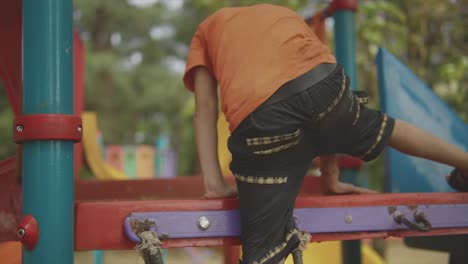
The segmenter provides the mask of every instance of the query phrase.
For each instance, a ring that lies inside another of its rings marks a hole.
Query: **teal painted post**
[[[353,10],[347,9],[344,9],[338,10],[334,13],[334,24],[336,56],[338,61],[343,65],[345,71],[349,77],[351,82],[351,86],[353,90],[357,89],[358,85],[356,61],[356,45],[355,22],[355,14]],[[362,263],[361,248],[361,244],[359,240],[352,240],[350,241],[343,241],[342,248],[343,264],[358,264]],[[356,173],[352,171],[342,173],[347,176],[342,178],[345,181],[356,184]]]
[[[28,250],[23,247],[22,254],[22,260],[23,264],[73,263],[74,237],[74,169],[73,141],[44,140],[42,141],[27,141],[23,143],[23,215],[30,214],[37,220],[39,227],[39,239],[34,249]],[[23,0],[23,115],[40,114],[73,114],[73,73],[72,0]]]
[[[358,85],[357,73],[356,60],[356,50],[355,17],[355,13],[351,10],[339,10],[335,12],[334,17],[335,46],[335,51],[337,59],[343,66],[346,73],[349,77],[351,81],[351,86],[353,90],[357,89]]]
[[[103,264],[103,251],[99,250],[95,250],[97,251],[94,251],[94,264]]]

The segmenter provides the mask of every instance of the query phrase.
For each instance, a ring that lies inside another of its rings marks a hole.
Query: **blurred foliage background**
[[[191,38],[198,24],[211,13],[221,7],[267,3],[277,4],[289,7],[306,16],[310,16],[327,5],[328,1],[318,0],[272,0],[268,1],[250,0],[75,0],[75,25],[86,45],[85,109],[97,112],[105,144],[153,144],[158,134],[164,133],[170,136],[172,144],[178,151],[179,159],[178,175],[191,175],[197,170],[192,122],[193,108],[193,95],[184,88],[181,79]],[[457,111],[464,120],[468,122],[468,74],[468,18],[468,0],[394,0],[390,1],[360,0],[359,11],[356,16],[357,28],[357,58],[360,88],[368,91],[372,98],[371,104],[378,107],[377,81],[374,59],[379,45],[386,47],[402,60]],[[4,91],[0,88],[0,137],[2,144],[0,151],[0,160],[14,155],[15,147],[12,141],[12,114]],[[383,175],[382,161],[378,161],[369,168],[374,173]],[[332,18],[327,23],[331,45],[333,45]]]

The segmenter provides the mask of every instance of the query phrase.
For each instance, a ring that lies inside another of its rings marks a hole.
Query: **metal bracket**
[[[40,140],[64,140],[77,142],[81,140],[82,134],[82,124],[80,116],[57,114],[36,114],[32,115],[17,116],[14,121],[14,139],[17,144],[25,141]]]

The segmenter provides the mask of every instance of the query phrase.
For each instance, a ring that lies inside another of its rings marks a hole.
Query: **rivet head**
[[[18,132],[22,132],[24,129],[24,127],[20,125],[18,125],[17,127],[16,125],[16,129]]]
[[[197,225],[199,229],[204,231],[209,229],[207,228],[209,228],[211,223],[210,224],[210,220],[205,216],[203,216],[199,218],[197,222]]]
[[[21,228],[20,227],[17,231],[17,235],[19,238],[23,238],[26,234],[26,233],[25,229]]]
[[[345,221],[347,224],[351,224],[353,220],[351,215],[346,215],[345,217]]]

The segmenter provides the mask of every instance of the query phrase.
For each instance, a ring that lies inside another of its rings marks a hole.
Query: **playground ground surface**
[[[386,264],[443,264],[448,263],[448,253],[425,250],[409,248],[404,245],[401,239],[395,239],[386,240]],[[192,261],[188,249],[172,249],[168,251],[167,260],[167,264],[189,264],[193,263],[202,264],[223,264],[222,250],[218,248],[211,248],[207,249],[203,248],[202,250],[198,250],[199,256],[205,260],[201,262],[196,262]],[[106,251],[104,254],[104,264],[144,264],[143,259],[134,251]],[[93,264],[93,252],[75,252],[75,264]],[[327,263],[316,263],[319,264],[329,264]]]

